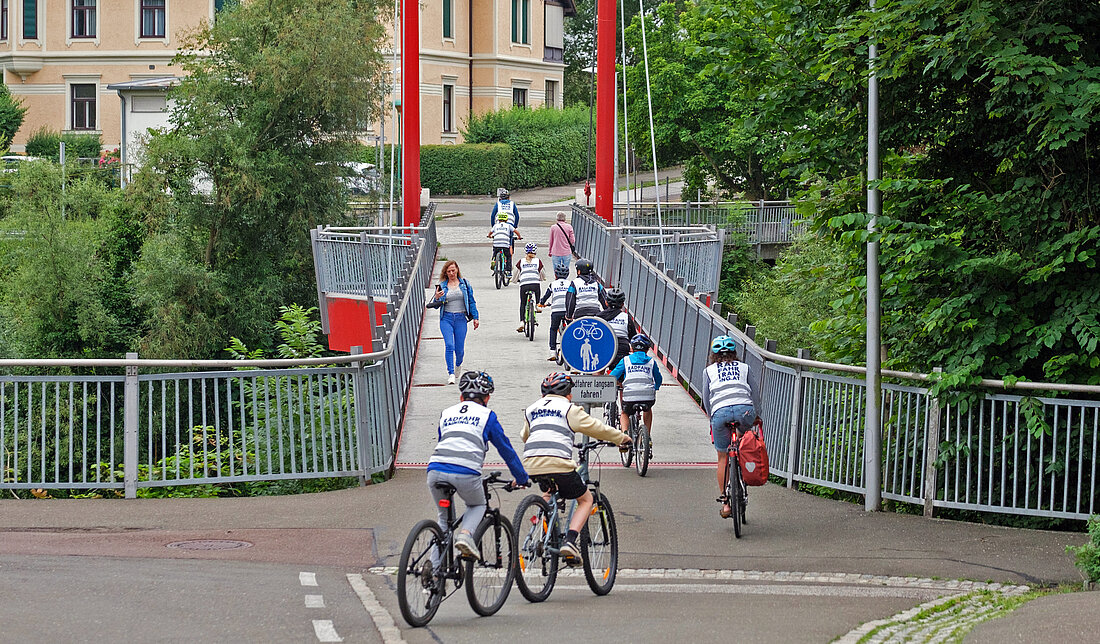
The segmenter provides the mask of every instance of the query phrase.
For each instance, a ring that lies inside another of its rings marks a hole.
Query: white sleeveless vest
[[[518,261],[519,271],[517,278],[517,282],[522,285],[525,284],[539,283],[539,267],[540,261],[537,257],[533,260],[527,260],[525,256]]]
[[[711,412],[726,406],[737,405],[752,405],[751,390],[748,383],[749,371],[749,366],[743,362],[732,362],[711,364],[704,370],[709,380],[709,396]]]
[[[568,423],[567,414],[573,403],[563,398],[543,397],[525,410],[525,416],[530,426],[530,433],[524,447],[524,457],[541,456],[558,457],[571,460],[573,452],[573,432]]]
[[[481,472],[488,447],[484,438],[484,431],[492,410],[472,401],[463,401],[444,410],[439,421],[440,439],[430,459],[429,463],[446,463],[466,467]]]
[[[634,364],[629,355],[625,359],[625,368],[623,380],[623,401],[650,401],[655,399],[656,383],[652,373],[653,364],[653,358],[649,357],[643,364]]]

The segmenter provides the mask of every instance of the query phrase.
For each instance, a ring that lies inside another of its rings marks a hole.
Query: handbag
[[[569,239],[568,235],[563,227],[561,225],[559,221],[557,225],[562,231],[565,238],[571,249],[571,254],[574,259],[580,259],[581,257],[576,251],[575,245]]]

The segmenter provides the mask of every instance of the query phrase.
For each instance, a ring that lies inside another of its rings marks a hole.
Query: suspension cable
[[[645,65],[646,91],[648,106],[649,125],[655,185],[655,196],[662,262],[666,259],[660,198],[655,138],[649,65],[646,35],[645,14],[643,0],[639,0],[640,15],[643,43],[643,56]]]
[[[623,115],[624,141],[624,158],[626,170],[626,203],[629,208],[631,201],[631,186],[632,188],[629,137],[628,114],[626,52],[627,48],[625,34],[625,5],[624,0],[619,0],[619,11],[622,45],[622,52],[621,59],[622,63]],[[615,194],[616,200],[619,195]]]
[[[593,2],[593,7],[594,17],[592,31],[592,40],[589,55],[589,68],[590,86],[589,109],[590,120],[589,125],[586,164],[586,181],[590,181],[592,177],[591,166],[592,146],[593,124],[593,118],[595,103],[594,92],[596,45],[596,33],[598,22],[598,10],[597,3]]]
[[[398,39],[401,32],[399,24],[399,0],[394,1],[394,23],[395,27],[393,45],[393,73],[391,77],[395,89],[397,88],[398,48]],[[395,157],[396,144],[391,141],[389,200],[389,222],[391,226],[396,225],[394,207]],[[391,100],[391,107],[392,121],[395,132],[394,142],[399,141],[401,135],[395,102]]]

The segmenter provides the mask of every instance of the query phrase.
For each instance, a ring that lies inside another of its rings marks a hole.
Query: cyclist
[[[576,431],[599,440],[608,440],[620,446],[631,443],[628,435],[601,422],[571,402],[573,381],[567,374],[555,372],[548,375],[541,384],[542,397],[525,410],[525,423],[521,436],[525,442],[523,462],[533,481],[538,482],[547,499],[552,484],[556,486],[563,499],[576,500],[577,505],[572,515],[565,542],[560,553],[566,564],[575,566],[580,560],[580,551],[577,542],[578,536],[592,510],[594,500],[573,459],[573,438]]]
[[[616,338],[616,353],[612,365],[618,365],[630,352],[630,340],[638,333],[635,324],[628,314],[623,311],[626,295],[622,290],[615,288],[606,292],[607,307],[597,315],[608,322],[612,329]]]
[[[581,317],[598,314],[606,305],[605,289],[593,271],[594,267],[592,260],[581,258],[576,263],[577,277],[571,281],[566,294],[566,317],[567,325],[575,319]]]
[[[570,284],[568,267],[556,266],[554,270],[556,279],[550,283],[538,306],[545,307],[550,301],[551,313],[549,347],[549,353],[548,360],[555,360],[557,356],[557,342],[558,330],[564,321],[566,313],[566,293]]]
[[[529,477],[499,422],[497,415],[486,406],[495,388],[493,380],[486,372],[466,371],[459,380],[460,402],[442,411],[438,427],[438,443],[431,456],[427,470],[427,485],[436,505],[440,527],[446,531],[447,509],[438,504],[446,495],[436,487],[436,483],[449,483],[466,504],[454,545],[463,555],[477,557],[477,546],[472,536],[485,512],[487,504],[481,480],[485,457],[491,442],[505,461],[517,485],[523,487],[529,484]]]
[[[493,253],[490,265],[492,267],[498,250],[504,253],[504,262],[501,269],[511,278],[512,245],[515,239],[522,239],[522,234],[509,222],[507,213],[500,213],[497,217],[498,221],[492,228],[487,236],[493,240]]]
[[[543,263],[536,255],[537,247],[535,243],[530,242],[525,245],[525,256],[518,261],[515,266],[517,272],[517,280],[520,285],[519,298],[519,305],[520,325],[517,331],[523,334],[524,330],[525,301],[529,292],[537,303],[540,293],[540,287],[539,283],[545,279],[543,271]]]
[[[727,449],[732,439],[732,422],[738,422],[740,429],[739,435],[750,428],[755,421],[756,415],[752,393],[749,383],[749,365],[738,360],[736,340],[728,335],[715,337],[711,344],[710,365],[705,369],[701,397],[706,412],[710,417],[712,442],[717,452],[717,479],[719,487],[719,502],[723,503],[719,514],[724,518],[728,518],[732,512],[729,499],[724,496],[724,481],[728,458]]]
[[[629,345],[633,351],[614,367],[610,373],[621,385],[620,400],[620,427],[629,427],[629,417],[639,409],[643,412],[643,422],[649,430],[652,445],[652,407],[655,402],[655,396],[662,383],[662,377],[656,361],[647,354],[653,343],[646,335],[638,334],[631,338]]]
[[[499,215],[503,214],[507,215],[507,220],[517,229],[519,225],[519,214],[517,205],[510,198],[510,194],[508,190],[501,187],[498,191],[498,201],[495,203],[490,215],[490,226],[494,225],[494,222],[499,220]]]

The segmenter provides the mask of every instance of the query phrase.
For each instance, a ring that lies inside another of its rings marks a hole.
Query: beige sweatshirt
[[[604,423],[586,412],[580,406],[572,404],[566,416],[570,429],[576,433],[582,433],[598,440],[607,440],[619,445],[627,438],[626,434]],[[575,471],[578,465],[571,459],[549,456],[535,456],[523,458],[523,465],[529,475],[560,473]],[[526,442],[530,435],[530,424],[526,419],[521,435],[522,440]],[[559,398],[563,397],[550,394],[546,397]]]

